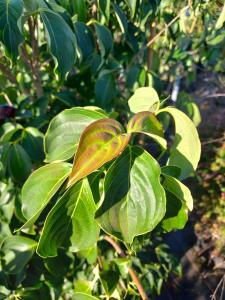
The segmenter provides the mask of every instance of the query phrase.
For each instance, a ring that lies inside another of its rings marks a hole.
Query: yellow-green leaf
[[[128,101],[128,102],[130,109],[133,113],[139,113],[137,112],[147,111],[154,112],[158,110],[159,108],[160,103],[158,95],[155,89],[151,87],[142,87],[137,89],[136,89],[134,94]]]
[[[115,120],[108,118],[96,121],[88,126],[84,131],[81,137],[76,154],[74,159],[73,168],[69,178],[68,186],[70,186],[99,168],[107,162],[118,156],[125,148],[129,141],[130,135],[125,132],[121,124]]]
[[[173,107],[168,107],[158,111],[158,114],[164,112],[168,113],[173,117],[175,125],[175,136],[173,144],[170,150],[170,156],[168,161],[168,165],[175,166],[179,167],[181,170],[180,179],[183,179],[189,176],[192,171],[196,170],[200,158],[201,150],[201,146],[199,137],[196,128],[191,120],[184,113],[177,109]]]
[[[157,119],[153,113],[147,111],[143,111],[138,113],[133,116],[128,123],[127,130],[128,133],[143,133],[147,135],[153,139],[158,143],[165,149],[167,145],[167,144],[166,140],[164,138],[163,129],[161,124]]]

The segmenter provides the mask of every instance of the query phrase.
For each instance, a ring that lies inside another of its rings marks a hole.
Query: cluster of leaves
[[[162,245],[156,258],[145,264],[142,259],[133,257],[136,241],[144,245],[139,235],[153,230],[164,231],[183,228],[188,218],[187,210],[192,208],[192,200],[189,190],[179,181],[190,175],[196,167],[199,157],[200,147],[195,127],[183,113],[173,107],[163,108],[171,82],[185,75],[186,83],[192,82],[199,67],[213,68],[218,71],[224,71],[224,46],[225,40],[223,3],[219,1],[190,1],[185,9],[183,1],[111,0],[0,0],[0,51],[6,55],[0,55],[0,103],[7,101],[10,107],[0,106],[0,123],[9,117],[14,117],[1,127],[1,164],[0,200],[1,204],[0,241],[2,245],[2,270],[0,275],[3,297],[21,297],[25,299],[45,298],[94,299],[91,295],[132,299],[139,298],[137,291],[127,274],[130,265],[134,265],[143,275],[143,284],[148,294],[159,293],[163,279],[167,279],[169,272],[178,268]],[[102,239],[104,231],[124,241],[132,254],[128,260],[116,257]],[[188,115],[197,126],[201,120],[195,103],[187,94],[181,93],[175,106]],[[146,148],[152,155],[136,146],[143,138],[134,133],[143,133]],[[152,248],[158,249],[158,245],[153,238]],[[154,88],[164,97],[159,98]],[[154,37],[156,42],[147,45]],[[34,234],[33,240],[27,234]],[[43,158],[47,164],[43,167]],[[68,249],[76,253],[71,255]],[[170,22],[179,15],[175,22]],[[162,29],[162,34],[155,37]],[[20,228],[15,235],[11,235]]]
[[[185,114],[173,107],[160,108],[160,100],[154,88],[138,88],[128,102],[133,115],[127,124],[127,130],[116,120],[109,117],[105,111],[96,107],[77,107],[65,110],[54,117],[49,125],[44,138],[45,165],[34,171],[28,178],[23,186],[21,197],[18,191],[16,220],[12,218],[10,225],[6,224],[7,230],[2,245],[2,277],[15,273],[22,278],[21,273],[26,271],[25,265],[32,257],[34,251],[45,260],[52,256],[60,259],[61,251],[75,252],[78,256],[83,255],[89,261],[94,254],[95,260],[99,249],[99,242],[102,238],[101,229],[103,234],[109,234],[122,241],[130,251],[136,251],[133,242],[135,237],[148,233],[158,226],[158,230],[169,231],[183,228],[188,218],[188,210],[192,210],[193,202],[190,190],[179,180],[185,178],[196,169],[200,154],[200,143],[195,126]],[[27,131],[32,132],[31,128],[15,128],[10,122],[2,126],[4,133],[2,163],[5,180],[17,182],[18,164],[25,169],[30,162],[24,159],[24,152],[31,162],[27,147],[22,147]],[[102,293],[109,296],[120,297],[118,286],[119,274],[108,260],[105,267],[102,262],[96,264],[93,271],[96,276],[90,284],[92,288],[83,296],[88,299],[90,291],[98,296]],[[164,162],[161,167],[155,158],[145,150],[136,145],[134,134],[142,133],[154,141],[160,155]],[[167,142],[164,136],[164,129],[158,118],[169,114],[174,119],[175,133],[171,148],[167,148]],[[11,147],[19,149],[16,153],[17,165],[11,166]],[[32,134],[32,148],[38,152],[38,135]],[[9,236],[10,226],[25,233]],[[102,290],[96,290],[96,281],[101,278]],[[162,280],[161,275],[156,292],[160,291]],[[148,276],[152,287],[155,277]],[[27,234],[35,234],[35,239],[28,238]],[[155,273],[159,275],[161,271],[155,266]],[[116,263],[121,264],[127,263],[126,259]],[[126,287],[128,295],[133,292]],[[115,271],[115,282],[111,277]],[[6,205],[13,202],[4,200]],[[20,225],[25,219],[25,225]],[[69,163],[73,158],[73,164]]]

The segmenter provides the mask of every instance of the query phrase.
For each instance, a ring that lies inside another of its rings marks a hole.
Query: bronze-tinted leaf
[[[129,141],[130,135],[125,132],[121,124],[115,120],[108,118],[98,120],[91,124],[86,128],[81,136],[77,152],[74,159],[73,168],[69,179],[68,186],[70,186],[99,168],[107,162],[118,156],[125,148]]]

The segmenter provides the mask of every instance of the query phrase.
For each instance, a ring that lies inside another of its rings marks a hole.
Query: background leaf
[[[46,32],[48,44],[51,52],[57,63],[56,66],[59,73],[62,78],[70,71],[74,64],[76,59],[76,44],[75,35],[70,27],[60,15],[51,10],[44,9],[40,14],[43,22]],[[63,44],[62,41],[62,36],[63,38]]]
[[[113,48],[113,40],[111,32],[108,28],[102,25],[100,25],[96,23],[95,25],[95,29],[96,31],[97,37],[99,44],[101,55],[102,57],[106,57],[112,52]]]
[[[1,250],[3,253],[2,260],[2,264],[5,272],[11,274],[16,274],[22,271],[22,270],[25,266],[32,256],[35,250],[37,242],[33,240],[32,239],[21,236],[12,236],[5,239],[1,248]]]
[[[0,0],[0,39],[5,46],[7,51],[7,53],[12,60],[16,59],[18,55],[18,49],[19,45],[23,42],[24,39],[22,34],[18,26],[18,23],[22,15],[23,9],[23,1],[21,0]]]

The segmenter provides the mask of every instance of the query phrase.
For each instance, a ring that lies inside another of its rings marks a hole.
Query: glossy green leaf
[[[181,169],[175,166],[165,166],[161,168],[162,175],[163,174],[167,175],[177,178],[179,178],[181,170],[179,170]]]
[[[185,185],[175,178],[171,176],[163,174],[165,179],[164,180],[163,185],[164,189],[175,195],[180,201],[184,202],[188,209],[191,210],[193,209],[193,199],[190,191]]]
[[[76,151],[80,137],[84,129],[90,124],[94,121],[100,119],[105,118],[105,115],[97,111],[93,111],[88,109],[80,108],[76,107],[71,109],[65,110],[54,117],[50,123],[44,139],[44,145],[46,156],[46,162],[61,161],[70,159]]]
[[[79,61],[81,62],[85,62],[92,57],[93,53],[94,53],[95,43],[93,36],[93,35],[90,29],[85,23],[81,22],[75,22],[74,25],[75,33],[77,41],[78,53]]]
[[[148,153],[137,146],[127,148],[123,153],[112,165],[107,172],[104,183],[104,198],[102,204],[96,214],[97,220],[104,231],[128,243],[132,243],[135,236],[143,234],[153,230],[161,220],[165,214],[166,204],[165,192],[160,182],[160,167],[155,159]]]
[[[23,0],[24,4],[26,10],[30,12],[33,12],[39,8],[38,1],[39,0]]]
[[[128,123],[127,128],[127,132],[130,133],[143,133],[147,135],[153,139],[158,143],[165,149],[167,145],[167,143],[165,139],[164,138],[163,129],[161,124],[157,119],[153,113],[145,111],[137,113],[132,117]]]
[[[70,246],[70,251],[75,252],[86,249],[94,245],[98,239],[99,231],[98,223],[94,219],[94,215],[96,210],[96,206],[87,179],[84,179],[65,192],[65,193],[58,201],[47,216],[37,250],[38,254],[43,257],[53,256],[57,256],[57,249],[65,243]]]
[[[43,210],[60,187],[69,175],[71,171],[71,164],[60,162],[62,163],[54,163],[46,165],[33,172],[29,177],[25,183],[22,190],[22,211],[24,216],[28,221],[23,225],[21,229],[26,229],[33,225],[40,215]]]
[[[23,147],[18,144],[12,144],[9,149],[8,158],[8,167],[9,173],[13,180],[19,183],[23,183],[27,178],[30,174],[32,170],[32,164],[30,158],[26,152]]]
[[[126,2],[130,10],[131,16],[133,18],[135,14],[136,10],[136,4],[137,0],[126,0]]]
[[[83,293],[77,292],[79,293],[75,293],[72,299],[75,300],[99,300],[99,299],[95,297],[85,293]]]
[[[113,6],[116,17],[120,27],[123,34],[126,34],[128,29],[128,24],[127,19],[125,14],[119,6],[120,5],[114,4]]]
[[[134,113],[136,113],[144,111],[156,112],[159,108],[160,103],[158,95],[155,89],[154,89],[150,87],[144,87],[136,89],[134,94],[128,101],[129,106],[131,111]]]
[[[22,270],[25,266],[32,256],[35,250],[37,242],[33,240],[32,239],[21,236],[12,236],[5,239],[1,248],[2,253],[3,251],[2,261],[2,265],[4,269],[5,272],[11,274],[16,274],[22,271]]]
[[[73,14],[76,15],[77,15],[77,20],[80,21],[85,22],[86,20],[87,11],[86,2],[85,0],[71,0],[70,3],[71,1],[70,5],[72,6]]]
[[[6,51],[9,57],[14,60],[17,58],[19,45],[23,42],[23,35],[22,35],[20,30],[18,24],[22,15],[23,9],[23,1],[21,0],[0,0],[0,38],[1,42],[5,45],[6,49]]]
[[[115,290],[119,280],[119,273],[111,270],[108,270],[100,272],[100,279],[106,294],[109,296],[111,296],[114,291]]]
[[[167,232],[178,229],[183,229],[188,219],[188,210],[185,204],[173,194],[167,191],[166,192],[166,197],[167,201],[166,208],[166,213],[164,219],[162,220],[161,227]]]
[[[4,123],[0,128],[0,142],[5,143],[10,141],[12,137],[17,131],[22,129],[23,127],[19,124],[15,124],[7,122],[8,123]]]
[[[97,105],[106,109],[110,108],[112,105],[112,100],[116,97],[117,93],[116,83],[113,74],[109,71],[105,71],[104,74],[100,74],[100,77],[97,79],[95,87],[95,92]]]
[[[110,16],[110,4],[111,0],[98,0],[98,2],[99,8],[101,12],[105,18],[107,24],[108,24]]]
[[[113,48],[113,40],[111,32],[108,28],[102,25],[96,23],[95,26],[95,28],[99,45],[101,54],[102,57],[106,57],[112,52]]]
[[[124,150],[127,145],[129,141],[130,135],[125,133],[124,129],[120,123],[110,118],[106,118],[101,120],[96,121],[88,126],[84,131],[81,137],[76,154],[74,159],[73,168],[69,178],[68,186],[72,185],[81,179],[85,177],[102,166],[107,162],[110,161],[116,157]]]
[[[53,56],[56,62],[56,68],[61,77],[64,78],[69,71],[70,71],[74,64],[76,59],[76,42],[75,35],[70,27],[60,15],[51,10],[45,8],[40,13],[42,21],[43,21],[47,37],[48,45]],[[63,43],[61,42],[63,37]]]
[[[222,9],[221,13],[216,23],[216,24],[215,28],[218,29],[222,28],[223,25],[225,21],[225,2],[224,5]]]
[[[201,146],[197,130],[193,123],[184,113],[177,109],[172,107],[168,107],[163,109],[158,112],[159,113],[167,112],[173,117],[175,125],[175,136],[173,144],[170,150],[170,155],[168,165],[176,166],[181,169],[180,179],[183,179],[189,176],[191,172],[193,172],[197,167],[200,158],[201,150]]]
[[[43,143],[44,135],[37,129],[33,127],[28,127],[24,130],[23,135],[23,139],[21,144],[33,162],[40,162],[44,160],[44,154]]]

